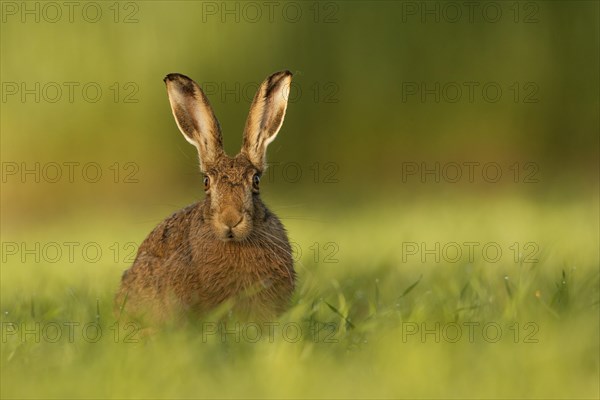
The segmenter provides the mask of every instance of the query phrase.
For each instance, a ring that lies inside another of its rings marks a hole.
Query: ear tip
[[[293,76],[292,72],[286,69],[287,70],[282,70],[274,73],[267,79],[272,80],[280,81],[287,78],[291,78]]]
[[[185,75],[178,73],[168,73],[163,80],[163,82],[167,83],[173,81],[180,80],[191,81],[191,79]]]

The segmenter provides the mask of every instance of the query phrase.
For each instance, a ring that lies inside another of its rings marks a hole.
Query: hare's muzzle
[[[246,219],[243,213],[232,207],[227,207],[222,210],[217,219],[217,226],[221,239],[226,241],[231,240],[241,240],[247,236],[247,226]]]

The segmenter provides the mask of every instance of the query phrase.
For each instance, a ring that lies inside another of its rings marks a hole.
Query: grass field
[[[158,220],[118,213],[81,224],[81,216],[42,228],[3,228],[1,398],[198,398],[209,397],[280,398],[599,398],[599,308],[598,199],[556,200],[499,195],[486,197],[461,197],[357,204],[352,208],[275,207],[282,201],[269,200],[288,228],[297,254],[298,286],[291,309],[262,334],[251,324],[220,333],[208,322],[166,328],[150,337],[141,337],[134,327],[119,325],[112,314],[112,299],[122,271],[129,265],[132,242],[139,243]]]

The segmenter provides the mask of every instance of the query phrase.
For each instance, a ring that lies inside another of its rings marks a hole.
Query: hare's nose
[[[243,218],[243,214],[232,208],[226,208],[221,214],[221,219],[220,217],[221,222],[225,225],[230,229],[234,228],[242,222]]]

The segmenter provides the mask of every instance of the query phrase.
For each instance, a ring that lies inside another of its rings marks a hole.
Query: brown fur
[[[239,319],[265,321],[277,317],[288,305],[296,283],[290,245],[283,224],[261,201],[254,178],[264,171],[266,146],[264,138],[276,135],[285,113],[285,103],[273,101],[274,94],[265,89],[275,81],[282,85],[292,79],[288,72],[274,74],[264,82],[251,107],[252,118],[260,120],[265,102],[275,103],[262,123],[256,122],[261,131],[246,131],[243,150],[236,157],[229,157],[223,152],[219,126],[201,89],[190,79],[182,75],[172,74],[166,77],[173,113],[183,134],[199,149],[201,168],[210,181],[204,200],[189,206],[173,214],[156,227],[142,243],[132,267],[125,272],[115,302],[117,316],[154,321],[167,321],[184,314],[205,315],[226,301],[232,301],[232,310]],[[253,146],[251,157],[247,146]]]

